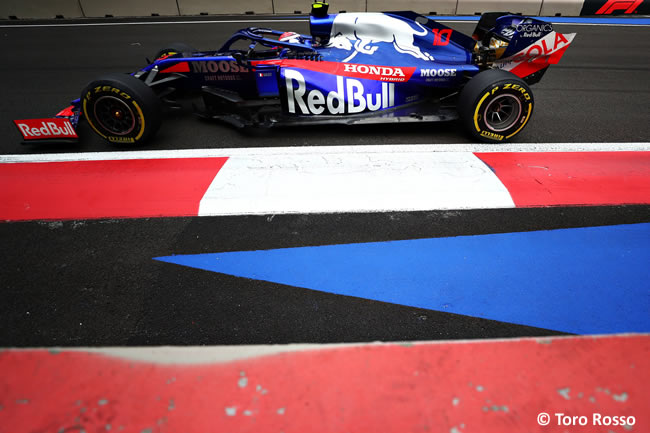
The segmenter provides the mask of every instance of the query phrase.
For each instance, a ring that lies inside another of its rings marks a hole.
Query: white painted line
[[[377,153],[330,153],[231,157],[217,175],[200,202],[199,216],[287,214],[404,211],[420,211],[438,209],[515,208],[509,192],[489,167],[473,154],[468,152],[414,152],[398,153],[385,150]]]
[[[278,23],[301,22],[308,22],[308,19],[296,18],[298,19],[267,19],[245,20],[220,20],[198,21],[183,21],[121,22],[95,23],[71,23],[49,24],[28,24],[0,25],[0,28],[32,28],[55,27],[91,27],[114,26],[153,25],[179,25],[202,24],[242,23]],[[648,27],[648,24],[626,24],[604,23],[577,23],[557,22],[549,21],[554,25],[583,26],[629,27]],[[477,20],[434,20],[437,22],[447,24],[461,23],[468,24],[476,24]]]
[[[433,346],[456,345],[482,345],[503,342],[524,341],[532,341],[545,344],[551,344],[556,341],[583,339],[618,338],[623,338],[639,336],[650,336],[646,333],[622,333],[620,334],[600,334],[584,336],[566,336],[476,339],[415,341],[398,341],[358,343],[330,343],[320,344],[304,343],[269,345],[194,346],[158,346],[136,347],[56,347],[0,348],[0,350],[10,350],[16,352],[23,352],[37,350],[47,350],[52,353],[77,352],[94,353],[100,355],[119,358],[130,361],[154,363],[160,365],[188,365],[222,363],[292,352],[303,351],[346,349],[355,347],[404,345],[413,346],[420,345]]]
[[[292,155],[347,154],[396,153],[485,152],[587,152],[614,151],[650,151],[650,142],[635,142],[633,143],[521,143],[499,144],[426,144],[378,145],[314,146],[248,148],[183,149],[171,150],[69,153],[51,154],[0,155],[0,163],[35,162],[79,161],[142,159],[195,158],[218,157]]]
[[[275,345],[207,346],[169,347],[116,347],[98,348],[94,347],[80,348],[61,348],[53,349],[57,352],[75,351],[98,354],[133,361],[154,363],[160,365],[186,365],[222,363],[300,351],[330,350],[361,346],[368,344],[357,343],[311,344],[305,343]],[[382,343],[369,343],[373,345]]]
[[[0,28],[9,28],[54,27],[90,27],[113,26],[151,25],[171,25],[206,24],[239,23],[277,23],[300,22],[307,22],[307,19],[292,19],[288,20],[266,19],[260,19],[256,20],[222,20],[200,21],[171,21],[149,22],[123,22],[95,23],[72,23],[50,24],[27,24],[5,25],[0,25]]]

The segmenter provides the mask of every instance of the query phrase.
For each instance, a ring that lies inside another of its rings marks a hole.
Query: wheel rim
[[[512,127],[521,116],[522,108],[521,103],[517,97],[506,94],[498,96],[487,105],[484,112],[484,118],[487,128],[494,132],[500,132],[505,131]]]
[[[135,128],[136,122],[133,110],[122,100],[114,96],[103,96],[98,98],[94,105],[94,112],[95,118],[103,129],[114,135],[122,136],[130,134]]]

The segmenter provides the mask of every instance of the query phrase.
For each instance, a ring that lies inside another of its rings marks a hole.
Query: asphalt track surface
[[[85,125],[79,130],[84,139],[76,145],[64,146],[21,145],[18,132],[10,120],[51,117],[79,96],[86,84],[106,72],[133,72],[145,65],[145,57],[152,57],[169,42],[183,41],[199,49],[217,49],[234,31],[247,26],[263,26],[308,33],[307,22],[278,22],[254,22],[189,24],[70,27],[0,28],[0,48],[5,59],[0,65],[0,87],[2,95],[0,137],[4,137],[0,152],[9,154],[72,151],[103,151],[120,149],[106,144]],[[646,142],[650,136],[650,58],[650,26],[643,27],[556,25],[557,31],[578,35],[560,63],[550,68],[541,82],[533,87],[536,103],[535,113],[524,131],[514,142]],[[353,126],[296,127],[246,133],[224,125],[202,122],[190,114],[169,117],[148,149],[255,147],[306,145],[428,144],[470,142],[456,122],[430,124]],[[470,34],[474,23],[447,23],[454,28]]]
[[[170,265],[151,259],[175,253],[186,254],[407,239],[650,222],[649,206],[596,207],[363,214],[252,216],[0,223],[0,346],[58,346],[259,344],[454,339],[552,335],[560,332],[319,292]],[[14,154],[121,150],[95,137],[84,125],[80,131],[83,140],[73,145],[22,145],[11,119],[50,117],[77,96],[86,83],[102,73],[134,71],[167,42],[180,40],[202,49],[217,47],[236,28],[271,24],[249,23],[187,24],[74,27],[0,28],[0,47],[6,60],[0,64],[2,100],[0,107],[0,154]],[[650,27],[618,27],[557,25],[558,31],[579,33],[560,65],[553,66],[534,90],[537,104],[533,119],[517,140],[521,142],[646,142],[650,136]],[[402,126],[286,128],[248,134],[220,124],[201,122],[191,116],[174,115],[167,119],[156,140],[146,149],[231,148],[306,145],[359,145],[469,142],[455,122]],[[271,27],[306,32],[306,22],[281,22]],[[455,23],[452,27],[469,33],[474,24]]]

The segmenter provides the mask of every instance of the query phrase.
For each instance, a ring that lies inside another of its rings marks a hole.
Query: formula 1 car
[[[140,144],[152,138],[162,124],[164,107],[177,107],[181,98],[202,97],[205,107],[196,111],[203,117],[221,120],[237,127],[306,124],[365,124],[395,122],[445,121],[458,118],[471,137],[488,142],[501,142],[516,137],[528,123],[534,108],[533,94],[529,86],[540,80],[550,64],[557,63],[576,35],[555,32],[552,24],[533,18],[497,12],[482,15],[471,37],[413,12],[353,13],[328,14],[328,3],[313,3],[310,18],[310,35],[259,28],[246,28],[235,33],[217,51],[198,51],[185,44],[175,43],[161,50],[147,66],[132,74],[107,74],[88,84],[78,99],[52,119],[20,120],[15,122],[26,141],[45,139],[75,139],[78,122],[83,118],[97,134],[110,142],[121,144]]]

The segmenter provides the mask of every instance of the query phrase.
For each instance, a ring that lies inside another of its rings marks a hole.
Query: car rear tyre
[[[486,142],[501,142],[509,140],[521,132],[530,120],[534,106],[534,101],[532,92],[527,84],[517,76],[509,72],[497,69],[491,69],[480,73],[470,80],[461,92],[458,104],[459,115],[463,126],[470,135],[479,140]]]
[[[161,123],[161,102],[152,89],[138,79],[130,75],[120,74],[107,74],[90,83],[81,94],[82,110],[84,116],[91,127],[98,135],[112,143],[119,144],[140,144],[145,142],[153,136],[159,128]]]

